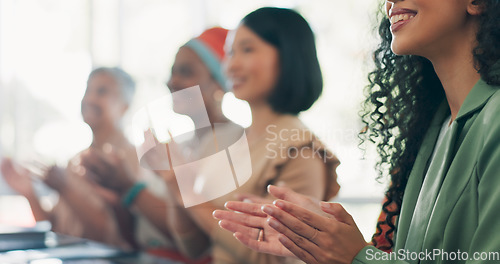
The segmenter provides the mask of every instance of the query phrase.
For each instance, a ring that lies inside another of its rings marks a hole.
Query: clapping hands
[[[268,192],[278,199],[271,204],[236,202],[228,202],[225,207],[231,211],[215,210],[214,217],[220,220],[219,225],[223,228],[232,232],[239,241],[248,247],[260,252],[283,256],[294,256],[308,263],[351,263],[358,252],[367,244],[352,218],[340,204],[321,202],[314,199],[297,193],[285,187],[269,186]],[[259,233],[263,232],[263,236]]]

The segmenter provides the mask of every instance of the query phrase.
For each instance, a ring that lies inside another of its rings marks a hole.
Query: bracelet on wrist
[[[134,184],[123,196],[121,200],[122,204],[127,208],[131,206],[141,191],[146,188],[146,184],[142,182],[137,182],[139,183]]]

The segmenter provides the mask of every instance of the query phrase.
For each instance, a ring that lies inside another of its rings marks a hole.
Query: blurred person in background
[[[92,176],[81,166],[80,161],[82,155],[88,150],[107,151],[112,148],[117,151],[128,161],[127,166],[135,172],[139,169],[134,147],[127,140],[122,130],[122,119],[132,101],[135,90],[135,84],[130,75],[119,68],[96,68],[90,73],[87,83],[87,88],[81,103],[81,110],[83,119],[91,128],[93,135],[93,140],[88,149],[83,151],[70,160],[66,169],[53,166],[45,169],[41,176],[44,183],[59,193],[59,201],[49,212],[43,209],[32,185],[30,172],[10,159],[3,159],[1,168],[3,176],[8,184],[15,190],[28,199],[36,221],[47,220],[51,222],[53,231],[74,236],[87,238],[127,248],[133,247],[133,241],[125,241],[120,234],[120,225],[116,218],[133,220],[126,211],[115,206],[119,201],[115,194],[104,189],[94,181]]]
[[[196,132],[207,132],[196,127],[202,122],[204,117],[208,115],[208,121],[212,124],[221,124],[234,125],[222,112],[222,102],[224,95],[228,90],[226,77],[222,66],[222,62],[225,56],[224,49],[224,44],[229,30],[219,27],[215,27],[206,30],[199,36],[190,40],[179,48],[172,66],[170,78],[166,84],[172,94],[194,86],[199,85],[205,107],[201,107],[190,104],[188,100],[180,100],[175,97],[173,107],[175,112],[189,116],[193,121],[196,128]],[[191,140],[186,147],[192,149],[199,143],[195,140]],[[196,135],[196,139],[201,139],[205,135]]]
[[[199,85],[205,107],[197,107],[184,100],[173,100],[173,108],[176,113],[186,115],[192,119],[196,127],[195,136],[179,145],[183,155],[189,156],[194,159],[201,154],[196,151],[207,145],[212,145],[206,142],[213,140],[212,127],[201,128],[197,127],[206,116],[211,124],[217,124],[224,134],[233,137],[240,128],[225,117],[222,111],[222,98],[227,91],[226,84],[226,79],[222,66],[222,61],[224,57],[224,45],[228,30],[218,27],[205,30],[200,36],[192,39],[178,49],[167,85],[172,94],[194,86]],[[136,178],[133,171],[126,169],[126,161],[116,153],[105,153],[94,151],[85,154],[83,161],[84,166],[98,178],[98,182],[104,187],[115,192],[119,197],[128,196],[127,206],[139,211],[159,227],[163,229],[168,229],[168,224],[166,202],[171,202],[175,199],[165,187],[165,183],[147,184],[148,188],[144,188],[145,180]],[[172,258],[184,260],[173,251],[157,249],[152,250],[150,246],[150,252]],[[158,189],[163,193],[161,201],[152,193],[152,189]],[[155,170],[162,177],[170,172]],[[198,241],[199,244],[209,243],[207,239]],[[151,169],[155,169],[154,164],[150,164]],[[136,232],[138,238],[142,235]],[[207,259],[200,259],[201,263]],[[169,206],[178,206],[173,203]],[[186,221],[192,221],[188,217]]]
[[[233,199],[236,194],[264,200],[270,199],[265,187],[271,183],[281,183],[300,193],[313,196],[321,200],[327,200],[335,196],[339,190],[335,170],[339,163],[338,159],[328,151],[297,117],[299,113],[310,108],[320,95],[323,87],[321,71],[317,58],[313,34],[307,22],[296,12],[288,9],[272,8],[262,8],[247,15],[227,42],[226,72],[235,96],[249,103],[252,113],[252,124],[246,131],[251,158],[252,174],[249,180],[231,193],[202,204],[184,208],[179,195],[173,195],[177,204],[168,207],[168,218],[177,244],[184,253],[195,258],[210,248],[214,263],[283,263],[286,259],[253,251],[237,243],[230,232],[220,229],[217,222],[212,216],[213,209],[222,208],[226,202]],[[173,194],[178,193],[176,184],[168,181],[168,186]],[[301,135],[294,137],[290,135],[299,130]],[[258,236],[266,236],[264,229]],[[210,243],[201,243],[208,239]],[[221,181],[220,185],[227,184]]]

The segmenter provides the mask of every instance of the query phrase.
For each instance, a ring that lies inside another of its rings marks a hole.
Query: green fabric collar
[[[488,100],[499,88],[494,86],[489,85],[484,81],[481,78],[475,85],[469,93],[460,109],[456,118],[457,121],[471,114],[485,105]]]

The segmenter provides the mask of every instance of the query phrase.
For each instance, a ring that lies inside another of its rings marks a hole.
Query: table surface
[[[159,258],[146,253],[128,252],[100,243],[85,239],[72,237],[51,232],[47,232],[32,230],[15,230],[15,232],[0,232],[0,263],[18,264],[16,263],[45,264],[76,263],[81,264],[89,263],[104,264],[114,263],[121,264],[137,263],[152,264],[181,264],[181,263],[163,258]]]

